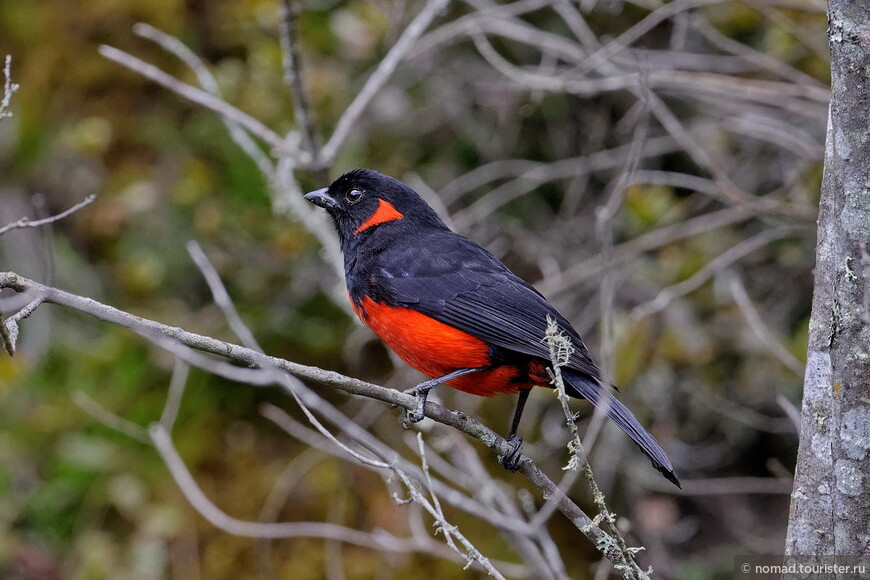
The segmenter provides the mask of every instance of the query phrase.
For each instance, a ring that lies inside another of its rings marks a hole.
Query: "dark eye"
[[[346,193],[346,200],[351,203],[357,202],[363,195],[361,190],[357,189],[352,189]]]

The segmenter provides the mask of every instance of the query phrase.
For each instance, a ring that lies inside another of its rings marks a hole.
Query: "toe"
[[[511,435],[506,441],[512,446],[512,450],[506,454],[498,457],[499,463],[506,469],[511,472],[515,472],[520,468],[523,458],[521,451],[522,437],[515,435]]]

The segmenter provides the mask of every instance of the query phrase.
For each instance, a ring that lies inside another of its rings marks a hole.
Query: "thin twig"
[[[73,402],[92,417],[108,428],[119,432],[140,442],[149,444],[150,440],[147,430],[143,427],[118,415],[107,409],[83,391],[77,390],[72,393]]]
[[[66,210],[56,215],[37,220],[31,220],[27,217],[23,217],[16,221],[8,224],[0,228],[0,236],[14,229],[31,228],[35,228],[54,223],[67,217],[72,214],[89,205],[96,199],[96,194],[90,194],[80,202]]]
[[[414,551],[414,545],[383,530],[364,532],[331,523],[303,522],[278,523],[245,521],[234,518],[225,513],[207,498],[192,476],[175,448],[168,432],[158,423],[153,423],[148,430],[150,438],[183,494],[193,507],[208,521],[225,532],[239,536],[257,538],[282,538],[303,537],[331,539],[376,550],[395,552],[407,552]]]
[[[108,45],[100,45],[99,50],[101,55],[139,74],[193,102],[214,111],[241,126],[254,135],[261,139],[276,151],[279,155],[291,157],[303,163],[309,161],[303,152],[289,147],[284,139],[256,118],[236,108],[212,94],[204,90],[182,82],[153,65],[123,51]]]
[[[631,313],[632,320],[638,320],[664,310],[672,301],[699,288],[709,279],[717,273],[751,253],[770,244],[771,242],[794,234],[794,229],[782,227],[777,229],[766,230],[739,243],[708,262],[700,270],[690,277],[678,283],[664,289],[652,300],[635,307]]]
[[[171,433],[180,408],[180,406],[189,373],[190,365],[181,359],[176,357],[165,404],[159,422],[168,433]]]
[[[319,162],[324,166],[331,165],[358,119],[386,83],[417,40],[437,16],[446,9],[450,0],[428,0],[421,11],[411,22],[369,78],[340,118],[330,138],[321,150]]]
[[[146,23],[137,23],[133,28],[134,33],[139,36],[155,43],[184,62],[196,76],[197,80],[204,90],[218,98],[221,97],[218,84],[216,80],[204,63],[191,49],[180,40]],[[231,137],[245,154],[255,163],[266,181],[270,182],[274,180],[275,167],[273,161],[268,157],[245,129],[228,117],[221,115],[220,117]]]
[[[394,472],[402,482],[410,495],[410,500],[419,505],[435,519],[436,531],[440,531],[450,538],[448,545],[466,559],[465,569],[475,562],[479,563],[489,575],[499,580],[505,580],[504,576],[500,573],[486,557],[482,555],[466,537],[461,533],[457,527],[448,523],[443,517],[443,513],[421,494],[416,483],[402,470],[394,468]],[[454,537],[465,549],[464,555],[453,542]],[[396,497],[396,501],[403,503],[403,499]]]
[[[45,293],[40,290],[26,293],[33,295],[33,298],[12,315],[0,320],[0,332],[6,352],[12,357],[15,353],[19,331],[19,323],[28,317],[45,301],[46,297]]]
[[[426,457],[425,446],[422,433],[418,431],[417,436],[418,452],[421,463],[421,468],[423,472],[427,490],[429,493],[433,507],[438,516],[439,521],[446,521],[441,504],[435,491],[433,482]],[[445,537],[445,541],[449,547],[457,553],[461,554],[460,549],[454,544],[452,530],[448,527],[442,526],[438,531],[442,531]]]
[[[410,499],[423,507],[435,520],[437,530],[442,532],[449,547],[468,564],[477,561],[491,576],[504,579],[488,559],[481,554],[457,529],[445,520],[433,483],[424,460],[423,466],[424,478],[432,494],[432,501],[426,499],[418,489],[418,482],[401,466],[402,462],[397,459],[387,462],[387,458],[376,452],[380,459],[364,457],[341,442],[319,422],[301,398],[294,392],[302,386],[297,382],[290,381],[286,374],[275,378],[286,385],[297,401],[311,423],[324,438],[347,454],[359,460],[362,464],[371,468],[391,471],[402,481],[410,495]],[[262,410],[263,414],[278,424],[287,424],[291,419],[278,408],[271,406],[265,406]],[[464,546],[465,553],[456,546],[454,539]],[[399,503],[405,503],[402,499],[396,498]]]
[[[328,254],[329,262],[339,276],[343,276],[343,265],[337,241],[328,228],[324,227],[326,217],[305,201],[294,173],[298,166],[309,167],[313,158],[304,150],[296,156],[286,155],[279,158],[276,164],[264,153],[248,131],[256,135],[258,130],[262,131],[266,126],[249,117],[248,124],[239,121],[246,115],[237,110],[231,115],[226,114],[225,109],[234,110],[221,99],[217,81],[199,57],[178,39],[144,23],[134,25],[134,31],[137,35],[152,41],[181,60],[193,71],[204,90],[210,96],[211,108],[206,102],[202,104],[218,112],[231,137],[245,154],[255,163],[271,191],[273,212],[280,216],[292,214],[318,239]],[[195,92],[200,89],[186,85],[167,74],[129,55],[115,51],[128,59],[121,64],[177,92],[176,87],[184,86]],[[325,288],[327,293],[339,307],[351,314],[345,293]],[[288,151],[299,151],[299,133],[291,132],[282,142],[282,147]],[[268,133],[259,137],[273,145],[281,137],[269,129],[265,129]],[[328,176],[323,172],[319,172],[319,177],[326,183]],[[223,110],[217,110],[218,103],[222,103]],[[191,98],[189,94],[178,93],[187,98]],[[149,76],[148,71],[160,77]]]
[[[292,0],[282,0],[281,5],[280,30],[280,41],[282,52],[282,61],[284,69],[284,80],[291,89],[296,121],[302,135],[304,149],[310,154],[311,158],[315,160],[319,159],[319,142],[315,128],[314,117],[309,105],[305,91],[301,68],[302,64],[296,30],[298,15]]]
[[[187,249],[189,254],[205,279],[210,290],[215,303],[221,310],[234,333],[239,339],[243,345],[252,350],[263,352],[249,328],[244,324],[217,271],[198,243],[192,240],[187,243]]]
[[[763,321],[758,311],[752,302],[738,273],[732,273],[729,283],[729,290],[740,308],[750,327],[765,347],[785,366],[799,377],[804,377],[804,365],[792,354],[785,348]]]
[[[753,218],[758,214],[748,208],[737,206],[711,212],[687,219],[678,223],[653,230],[613,247],[610,257],[612,261],[610,267],[614,267],[629,259],[645,252],[652,251],[687,238],[716,230],[731,225],[738,224]],[[546,295],[553,295],[569,290],[584,281],[595,278],[606,266],[603,254],[600,253],[575,263],[562,272],[558,278],[551,280],[546,279],[536,286]]]

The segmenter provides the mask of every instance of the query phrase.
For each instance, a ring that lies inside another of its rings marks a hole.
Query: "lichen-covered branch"
[[[0,119],[11,117],[13,114],[9,112],[9,108],[13,94],[19,89],[19,85],[12,82],[11,71],[11,65],[12,59],[10,55],[6,55],[3,71],[4,77],[4,85],[2,99],[0,99]]]
[[[604,496],[597,483],[575,423],[575,418],[568,405],[568,398],[561,372],[561,367],[565,366],[574,349],[570,339],[558,326],[555,320],[548,315],[547,322],[546,343],[549,347],[554,389],[560,401],[571,436],[568,446],[570,457],[568,465],[562,469],[582,470],[592,492],[594,502],[599,512],[590,525],[601,528],[602,522],[606,528],[598,540],[597,546],[603,553],[612,552],[620,561],[613,566],[628,579],[640,579],[649,578],[651,570],[644,571],[637,563],[633,555],[643,548],[629,548],[616,525],[616,514],[610,511]]]

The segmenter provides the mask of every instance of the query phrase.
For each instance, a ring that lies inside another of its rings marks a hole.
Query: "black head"
[[[446,225],[415,191],[396,179],[368,169],[356,169],[341,176],[328,187],[308,193],[305,198],[326,210],[332,218],[344,248],[367,239],[380,231],[412,234],[428,228],[447,229]]]

